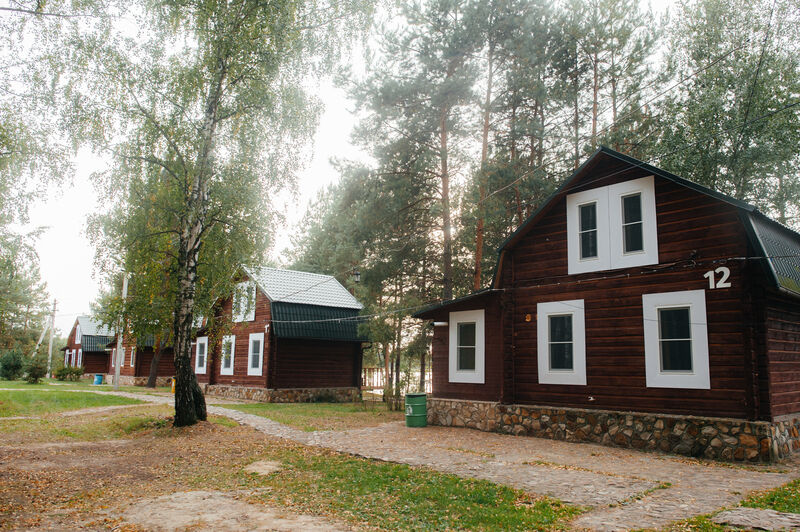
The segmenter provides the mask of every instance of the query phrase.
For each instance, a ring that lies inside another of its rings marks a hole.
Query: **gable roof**
[[[361,310],[364,306],[340,284],[333,276],[267,267],[243,267],[244,271],[250,276],[273,303],[277,302]]]
[[[113,336],[114,332],[110,329],[102,325],[99,321],[95,320],[89,316],[83,315],[77,317],[78,324],[80,325],[82,338],[84,336]]]
[[[728,204],[740,210],[745,228],[756,253],[765,258],[778,289],[800,296],[800,238],[800,234],[778,223],[759,212],[755,206],[693,182],[602,145],[532,214],[502,243],[498,250],[499,257],[496,264],[491,286],[497,288],[498,277],[502,262],[502,257],[505,250],[513,246],[526,234],[531,230],[552,204],[568,193],[580,187],[580,181],[592,171],[600,162],[607,161],[621,163],[622,169],[602,177],[609,177],[623,171],[638,168],[649,174],[655,175]]]

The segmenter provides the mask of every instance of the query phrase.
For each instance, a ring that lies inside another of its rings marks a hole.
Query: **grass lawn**
[[[31,445],[27,442],[55,438],[55,431],[80,435],[86,420],[63,416],[51,416],[46,425],[40,420],[19,420],[20,429],[27,432],[24,442],[13,433],[0,434],[0,528],[33,528],[46,524],[53,527],[82,525],[92,528],[127,527],[115,508],[122,503],[194,490],[229,492],[253,504],[280,508],[282,512],[313,514],[360,528],[392,530],[543,530],[567,528],[566,521],[581,510],[548,498],[532,498],[522,492],[485,481],[470,480],[426,469],[360,458],[264,436],[250,428],[214,418],[191,427],[173,428],[169,419],[170,407],[147,405],[126,410],[93,414],[89,424],[126,439],[113,442],[91,442],[106,439],[102,431],[83,433],[80,441],[65,435],[59,439],[75,443]],[[279,462],[283,469],[265,476],[243,470],[245,466],[260,459]]]
[[[0,418],[16,416],[33,416],[57,412],[93,407],[134,404],[141,403],[141,401],[122,397],[55,390],[29,390],[19,389],[10,391],[0,391]]]
[[[739,506],[755,508],[769,509],[781,512],[794,513],[800,513],[800,479],[797,479],[778,488],[753,495],[742,501]],[[731,528],[711,522],[710,516],[705,515],[678,523],[668,530],[690,530],[704,532],[723,532]]]
[[[55,379],[46,379],[38,384],[33,385],[23,381],[12,381],[0,380],[0,389],[20,389],[43,390],[56,390],[60,389],[114,391],[113,386],[105,384],[101,385],[93,385],[88,380],[83,380],[75,382],[69,381],[59,381]],[[166,392],[171,392],[171,387],[166,387],[148,388],[140,386],[119,386],[120,391],[139,393]]]
[[[330,430],[341,430],[373,426],[386,422],[403,420],[404,412],[389,411],[383,403],[281,403],[255,403],[247,404],[222,405],[225,407],[260,416],[307,431]],[[213,404],[213,398],[209,398],[209,402]]]

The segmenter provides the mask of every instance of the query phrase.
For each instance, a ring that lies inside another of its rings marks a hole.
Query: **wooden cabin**
[[[351,401],[359,396],[362,355],[362,341],[357,332],[358,318],[362,306],[333,276],[265,267],[242,269],[235,296],[218,303],[219,323],[229,316],[232,324],[228,333],[216,341],[202,328],[193,345],[193,364],[198,380],[208,393],[230,397],[273,402],[300,402],[316,400]]]
[[[64,351],[64,366],[84,367],[84,374],[105,373],[110,357],[110,352],[106,349],[106,345],[113,336],[113,332],[88,316],[78,316],[67,338],[67,345],[61,349]]]
[[[120,372],[120,385],[126,385],[145,386],[150,374],[151,365],[154,355],[155,338],[151,335],[138,338],[128,335],[123,335]],[[156,377],[156,386],[168,386],[175,374],[173,350],[171,346],[162,347]],[[109,358],[108,364],[106,369],[108,382],[113,382],[113,377],[115,373],[117,343],[115,335],[109,343],[108,348],[112,354]]]
[[[601,147],[502,244],[491,287],[467,296],[428,307],[414,316],[435,322],[432,345],[434,378],[429,410],[430,422],[518,434],[664,451],[725,460],[777,461],[800,447],[800,235],[744,203],[612,150]]]

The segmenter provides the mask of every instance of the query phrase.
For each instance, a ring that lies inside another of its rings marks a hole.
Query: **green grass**
[[[198,487],[214,486],[218,489],[269,489],[255,492],[252,498],[296,512],[329,515],[358,524],[366,524],[371,528],[390,530],[540,530],[565,529],[566,521],[582,510],[547,497],[533,498],[521,491],[484,480],[465,479],[424,468],[354,457],[333,452],[293,445],[275,447],[260,458],[278,461],[285,466],[282,470],[267,476],[246,472],[241,468],[231,469],[212,475],[198,476],[193,483]]]
[[[363,427],[372,426],[386,422],[403,420],[403,412],[389,412],[383,403],[370,405],[359,403],[295,403],[291,404],[275,403],[255,403],[247,404],[222,405],[225,407],[260,416],[307,431],[328,430],[340,430]]]
[[[114,391],[114,387],[108,384],[98,385],[91,384],[91,381],[83,380],[75,382],[69,381],[59,381],[55,379],[46,379],[35,385],[26,383],[25,381],[12,381],[0,380],[0,389],[20,389],[43,390],[87,390]],[[140,386],[119,386],[119,391],[139,393],[171,392],[171,387],[166,387],[148,388]]]
[[[88,393],[79,393],[55,390],[29,390],[19,389],[12,391],[0,391],[0,418],[16,416],[34,416],[51,413],[93,407],[135,404],[141,403],[141,401],[129,398]]]

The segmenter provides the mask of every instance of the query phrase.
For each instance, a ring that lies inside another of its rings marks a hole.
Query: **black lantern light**
[[[360,280],[361,276],[360,272],[358,269],[354,268],[352,272],[353,278],[355,283],[360,283]]]

